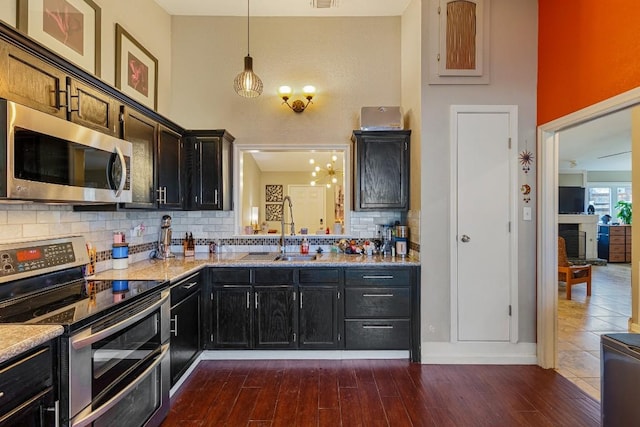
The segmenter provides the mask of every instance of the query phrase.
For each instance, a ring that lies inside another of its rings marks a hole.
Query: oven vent
[[[314,8],[326,8],[337,7],[338,5],[338,0],[311,0],[311,6]]]

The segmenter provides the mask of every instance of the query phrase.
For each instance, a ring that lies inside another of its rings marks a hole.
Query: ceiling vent
[[[326,8],[337,7],[338,3],[338,0],[311,0],[311,4],[313,8]]]

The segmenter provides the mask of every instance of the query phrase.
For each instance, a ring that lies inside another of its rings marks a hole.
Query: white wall
[[[274,143],[295,145],[302,141],[309,143],[342,143],[349,141],[353,129],[359,128],[359,115],[361,106],[400,105],[400,17],[366,18],[251,18],[251,35],[250,52],[254,62],[254,70],[264,82],[264,93],[258,98],[248,99],[238,96],[233,89],[233,79],[243,68],[243,59],[247,52],[246,17],[194,17],[174,16],[173,21],[173,99],[170,116],[186,128],[227,128],[240,144]],[[283,105],[277,94],[278,87],[287,84],[299,92],[304,84],[311,84],[317,87],[317,94],[312,105],[304,113],[296,114]]]
[[[518,106],[519,140],[518,154],[526,148],[535,154],[536,93],[537,67],[537,0],[492,0],[490,16],[490,83],[486,85],[428,85],[427,62],[429,55],[427,44],[423,44],[422,93],[422,150],[421,157],[422,179],[421,251],[422,277],[422,341],[448,342],[450,338],[450,238],[450,173],[449,106],[456,104],[514,104]],[[536,241],[534,216],[533,221],[519,221],[519,264],[518,269],[519,291],[519,336],[521,342],[536,343],[536,306],[535,259]],[[528,176],[519,170],[519,184],[527,182],[533,187],[531,202],[527,204],[535,211],[535,162]],[[423,41],[429,33],[427,7],[422,9]],[[525,205],[520,196],[519,212]]]

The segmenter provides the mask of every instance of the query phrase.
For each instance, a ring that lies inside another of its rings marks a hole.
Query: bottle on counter
[[[308,254],[309,252],[309,242],[307,238],[306,237],[302,239],[301,246],[301,253],[304,254]]]

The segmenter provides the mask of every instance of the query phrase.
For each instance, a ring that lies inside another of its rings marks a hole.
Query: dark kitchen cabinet
[[[206,327],[206,335],[205,348],[235,348],[246,349],[252,347],[252,311],[253,291],[251,285],[252,271],[248,268],[209,268],[209,287],[207,293],[208,297],[204,301],[205,312],[208,317],[205,321]]]
[[[252,307],[253,291],[251,286],[235,285],[222,285],[214,287],[212,293],[213,307],[213,331],[210,338],[214,348],[234,348],[247,349],[252,347],[252,322],[253,312]]]
[[[120,129],[119,112],[121,104],[113,98],[89,86],[74,79],[67,77],[66,82],[66,89],[67,91],[65,105],[67,105],[68,119],[74,122],[84,126],[115,137],[120,137]]]
[[[355,144],[354,165],[353,193],[355,210],[395,210],[406,211],[409,207],[409,148],[411,131],[407,130],[400,131],[354,131],[352,138]]]
[[[0,364],[0,425],[7,426],[26,426],[41,427],[57,425],[55,405],[56,399],[54,365],[55,361],[54,352],[55,345],[52,344],[41,346]]]
[[[67,119],[67,111],[65,106],[66,98],[66,74],[58,68],[11,44],[1,41],[0,46],[0,97],[58,117],[62,119]]]
[[[116,137],[119,137],[120,129],[118,117],[120,104],[116,99],[68,75],[59,68],[9,43],[0,42],[0,98],[4,98],[63,119],[72,121],[79,124]]]
[[[130,204],[124,204],[123,207],[140,208],[156,208],[157,198],[154,169],[157,136],[158,134],[158,124],[146,116],[131,108],[122,107],[121,111],[122,117],[122,138],[132,143],[133,153],[131,163],[132,201]]]
[[[184,208],[194,210],[233,210],[233,188],[233,136],[224,130],[197,130],[188,132],[185,136],[185,168],[187,179],[185,193],[186,200]]]
[[[296,289],[293,285],[259,285],[254,287],[255,297],[255,348],[293,348],[297,346],[296,322],[297,318]]]
[[[318,269],[306,268],[300,270],[299,301],[299,348],[310,349],[333,349],[340,348],[342,333],[340,320],[342,316],[340,302],[342,297],[341,286],[341,269]]]
[[[183,201],[182,192],[182,144],[181,135],[164,126],[160,126],[158,139],[156,172],[158,187],[156,190],[159,208],[164,209],[168,208],[181,209]]]
[[[171,325],[170,344],[170,364],[171,386],[175,384],[195,360],[202,349],[202,339],[201,327],[202,323],[201,310],[202,301],[201,274],[197,273],[177,283],[171,287],[171,310],[170,321]]]
[[[255,348],[295,348],[297,344],[297,287],[295,286],[298,270],[291,268],[258,268],[253,270],[255,301],[255,339],[254,344]]]
[[[418,285],[419,269],[410,267],[355,269],[345,269],[344,322],[345,350],[410,350],[412,361],[419,361],[419,289]]]
[[[210,304],[208,311],[211,315],[208,348],[277,349],[341,349],[342,321],[342,268],[266,268],[213,268],[209,270],[211,279]]]

